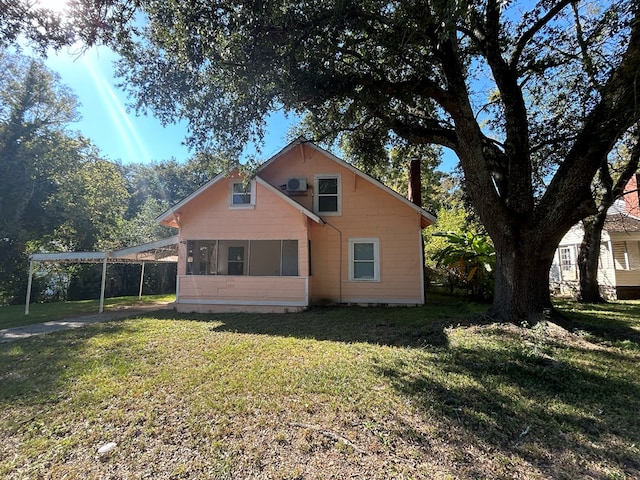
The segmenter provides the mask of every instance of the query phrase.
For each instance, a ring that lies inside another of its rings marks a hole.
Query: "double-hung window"
[[[250,208],[255,204],[254,185],[253,181],[248,182],[240,180],[230,182],[229,202],[229,206],[233,208]]]
[[[245,251],[244,246],[228,246],[228,254],[227,271],[228,275],[243,275],[245,271],[244,267],[245,259]]]
[[[573,271],[572,251],[571,247],[560,247],[559,250],[560,264],[562,272]]]
[[[314,208],[315,212],[321,215],[341,215],[341,179],[339,175],[331,174],[323,174],[314,176]]]
[[[354,238],[349,240],[349,281],[380,281],[380,269],[379,242],[379,238]]]

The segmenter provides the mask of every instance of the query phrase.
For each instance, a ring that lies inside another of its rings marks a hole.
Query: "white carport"
[[[158,263],[162,262],[169,263],[176,263],[178,258],[177,250],[178,244],[178,235],[168,238],[140,245],[114,251],[94,252],[37,253],[30,255],[30,263],[25,308],[25,315],[29,315],[29,308],[31,293],[34,262],[81,263],[103,263],[102,274],[99,313],[103,313],[106,281],[107,263],[136,263],[142,265],[139,292],[139,299],[142,295],[145,262]]]

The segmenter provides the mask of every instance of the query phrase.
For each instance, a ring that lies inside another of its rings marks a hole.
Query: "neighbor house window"
[[[339,175],[316,175],[314,179],[315,183],[314,188],[314,208],[316,213],[326,215],[341,215],[341,180]]]
[[[379,239],[375,238],[367,238],[359,239],[349,239],[349,281],[379,281],[380,279]]]
[[[613,242],[613,252],[615,268],[617,270],[629,270],[629,257],[627,249],[627,245],[624,241],[622,242]]]
[[[559,251],[561,270],[564,272],[573,271],[572,252],[570,247],[560,247]]]
[[[298,276],[298,240],[198,240],[187,242],[187,275],[237,275],[260,276]]]
[[[575,250],[573,246],[569,246],[565,247],[559,247],[559,256],[561,279],[565,281],[570,281],[577,280],[577,265],[575,261]]]
[[[616,270],[640,270],[640,241],[623,241],[621,242],[614,242],[613,246],[615,265]]]
[[[229,206],[237,208],[250,207],[255,204],[254,185],[253,181],[248,182],[240,180],[236,181],[230,182],[230,189]]]

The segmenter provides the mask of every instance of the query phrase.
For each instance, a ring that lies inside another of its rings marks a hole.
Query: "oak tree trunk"
[[[598,265],[601,243],[601,237],[606,217],[606,208],[603,215],[599,214],[595,217],[588,218],[583,221],[584,235],[579,251],[578,260],[580,283],[580,301],[588,303],[601,303],[605,301],[600,292],[598,280]]]
[[[550,315],[552,311],[549,284],[549,272],[553,258],[555,247],[539,235],[534,233],[516,242],[508,238],[503,238],[495,242],[496,252],[495,293],[492,307],[489,313],[496,321],[500,321],[523,325],[533,326]]]

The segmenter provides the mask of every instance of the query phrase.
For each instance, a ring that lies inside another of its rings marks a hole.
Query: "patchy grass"
[[[64,319],[79,315],[97,313],[99,309],[99,299],[87,300],[30,304],[30,314],[25,316],[25,305],[0,306],[0,329],[9,328]],[[118,309],[127,306],[145,305],[156,303],[169,303],[175,301],[175,295],[145,295],[140,301],[137,296],[132,296],[105,298],[104,305],[105,311]]]
[[[611,344],[593,332],[588,336],[547,324],[528,330],[510,325],[476,324],[468,319],[486,307],[441,299],[423,308],[354,308],[320,309],[289,315],[185,315],[172,312],[104,323],[0,345],[0,477],[12,479],[43,478],[274,479],[377,478],[640,479],[640,383],[639,350]],[[615,317],[633,331],[639,327],[640,316],[629,317],[629,303],[609,304],[601,322]],[[571,320],[584,329],[598,316],[589,309]],[[118,445],[109,454],[97,454],[98,448],[110,441]],[[569,314],[574,305],[561,306]]]
[[[582,304],[574,302],[558,302],[557,306],[566,316],[568,321],[562,325],[593,341],[612,346],[637,349],[640,345],[640,300],[616,302],[612,304],[607,303],[595,304]]]

